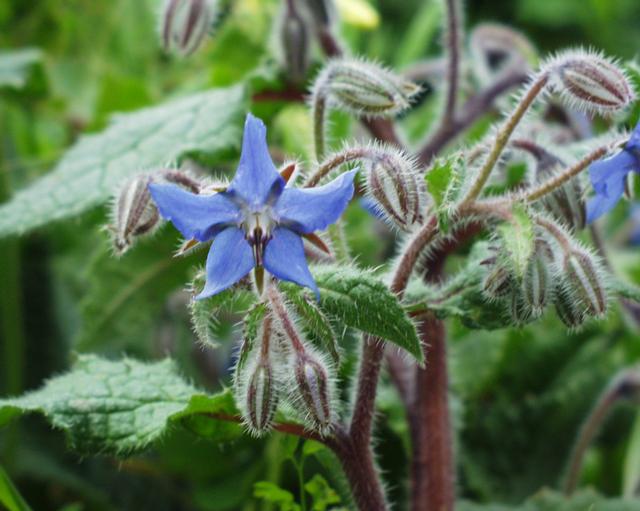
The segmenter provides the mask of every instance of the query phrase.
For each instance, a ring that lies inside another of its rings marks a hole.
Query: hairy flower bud
[[[117,254],[123,254],[133,245],[135,238],[153,231],[160,221],[158,210],[151,198],[148,187],[152,179],[150,175],[139,175],[128,181],[123,187],[115,199],[110,229],[113,235],[113,245]]]
[[[518,287],[514,287],[511,293],[509,304],[509,311],[513,324],[520,326],[528,323],[533,319],[539,316],[541,312],[540,310],[534,310],[527,302],[524,298],[523,290]]]
[[[540,249],[536,249],[532,256],[529,260],[522,279],[522,294],[524,302],[532,311],[534,315],[539,316],[550,301],[553,287],[552,274],[550,266],[552,261],[545,252],[547,248],[543,247]]]
[[[622,70],[613,62],[598,54],[580,51],[569,51],[561,54],[554,58],[548,65],[552,87],[558,91],[563,99],[573,108],[590,112],[605,114],[613,113],[626,107],[634,100],[635,96],[631,83]]]
[[[337,59],[329,62],[316,82],[315,94],[325,94],[341,108],[359,115],[380,116],[391,116],[409,107],[412,97],[420,91],[419,86],[397,75],[383,67],[373,63],[349,59]]]
[[[423,212],[426,208],[426,192],[424,181],[413,160],[401,152],[391,149],[381,149],[373,158],[367,161],[367,193],[374,202],[382,217],[401,229],[407,231],[414,225],[421,222],[423,218]]]
[[[608,297],[607,291],[602,278],[602,271],[594,258],[587,252],[580,250],[573,250],[565,255],[564,264],[563,264],[565,284],[570,295],[576,301],[576,307],[584,309],[588,315],[599,317],[604,315],[607,311]]]
[[[288,72],[289,78],[295,83],[300,83],[304,81],[309,65],[309,30],[307,24],[298,11],[293,0],[287,0],[285,4],[280,32],[281,43],[284,55],[284,63]]]
[[[257,434],[261,434],[268,430],[273,420],[278,400],[278,395],[273,376],[273,371],[267,359],[260,359],[250,375],[246,391],[246,415],[245,419],[251,430]]]
[[[583,194],[582,187],[578,179],[572,179],[552,193],[546,195],[541,201],[546,210],[555,218],[560,221],[565,225],[575,230],[582,230],[586,224],[586,204],[583,198]],[[564,167],[563,162],[555,156],[541,148],[538,148],[537,154],[533,154],[537,161],[536,173],[535,178],[539,184],[554,177],[558,171]]]
[[[481,264],[490,267],[484,278],[482,284],[482,291],[489,300],[495,300],[500,299],[508,295],[511,291],[515,283],[513,274],[511,270],[499,260],[499,255],[497,254],[481,262]],[[493,247],[494,251],[498,247]]]
[[[579,305],[575,303],[575,300],[567,290],[560,288],[555,297],[555,304],[556,312],[560,320],[570,329],[577,329],[586,321],[586,315],[583,309],[579,308]]]
[[[329,377],[327,369],[320,360],[306,352],[296,354],[294,364],[295,389],[301,398],[310,419],[314,426],[322,431],[330,427],[332,418],[330,404],[330,386]]]
[[[214,7],[213,0],[166,0],[162,11],[161,26],[161,32],[163,48],[168,52],[175,52],[185,56],[191,54],[200,46],[210,29],[214,19]]]

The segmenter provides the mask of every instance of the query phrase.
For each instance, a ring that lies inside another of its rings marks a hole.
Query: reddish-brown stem
[[[266,90],[255,93],[252,97],[252,102],[272,102],[276,101],[299,102],[304,102],[306,98],[305,93],[295,88],[289,88],[282,90]]]
[[[524,74],[511,74],[496,82],[486,89],[471,97],[463,104],[458,113],[450,123],[441,125],[428,139],[418,153],[419,161],[425,165],[447,145],[468,128],[491,108],[498,97],[507,91],[526,82],[528,76]]]
[[[443,322],[430,316],[420,323],[420,333],[422,341],[426,344],[427,363],[424,369],[418,368],[416,376],[416,397],[412,412],[411,431],[413,443],[413,456],[411,470],[411,511],[452,511],[454,507],[454,467],[450,420],[448,402],[448,381],[445,331]]]
[[[453,122],[456,112],[456,103],[458,92],[459,71],[460,63],[460,16],[458,0],[446,0],[447,22],[446,44],[447,56],[447,88],[444,113],[443,111],[442,125],[448,125]]]

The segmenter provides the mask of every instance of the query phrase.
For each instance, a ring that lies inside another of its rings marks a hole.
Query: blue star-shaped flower
[[[628,173],[634,171],[640,173],[640,123],[639,123],[621,152],[609,158],[593,163],[589,169],[591,182],[596,194],[589,202],[587,206],[587,222],[591,223],[614,207],[620,199],[624,191],[626,177]]]
[[[209,297],[233,285],[257,266],[263,267],[275,277],[311,288],[319,296],[318,289],[307,265],[301,236],[326,228],[340,217],[353,195],[355,171],[346,172],[326,185],[307,189],[298,189],[285,186],[285,181],[277,171],[270,156],[266,141],[266,128],[262,121],[248,113],[245,125],[240,163],[235,176],[225,191],[211,195],[196,195],[172,184],[150,184],[149,189],[161,215],[172,222],[186,239],[195,239],[202,242],[213,240],[206,264],[206,285],[196,299]]]

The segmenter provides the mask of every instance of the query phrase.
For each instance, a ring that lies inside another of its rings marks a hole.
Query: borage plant
[[[1,211],[8,218],[39,197],[73,164],[105,144],[114,144],[107,157],[93,164],[104,168],[98,187],[78,191],[71,207],[61,199],[38,202],[39,219],[14,222],[18,231],[97,205],[116,189],[110,230],[116,255],[143,250],[146,236],[169,220],[184,238],[175,256],[191,265],[206,258],[197,248],[210,244],[204,270],[196,272],[189,287],[191,322],[205,353],[220,341],[219,318],[226,314],[241,319],[241,343],[234,349],[233,368],[222,379],[231,385],[216,394],[204,393],[180,378],[170,360],[147,364],[129,359],[114,361],[83,354],[70,373],[51,379],[41,390],[0,402],[0,421],[31,411],[43,412],[55,427],[67,430],[72,446],[85,453],[129,455],[159,439],[173,425],[222,443],[242,432],[262,438],[280,432],[309,441],[291,458],[321,451],[338,459],[350,489],[338,496],[321,477],[300,485],[302,509],[308,493],[317,497],[319,484],[326,491],[313,510],[340,503],[369,511],[393,507],[382,472],[377,468],[374,431],[381,370],[386,367],[395,402],[403,405],[409,470],[408,508],[415,510],[452,510],[456,501],[456,473],[472,481],[474,475],[455,462],[447,363],[446,318],[458,318],[469,331],[519,328],[539,320],[549,310],[572,332],[607,315],[616,296],[627,309],[640,297],[637,289],[618,280],[608,264],[595,220],[614,207],[625,191],[628,176],[640,171],[640,126],[631,135],[618,131],[635,99],[634,88],[623,65],[592,51],[566,50],[532,67],[536,52],[523,36],[502,25],[483,25],[473,30],[467,54],[459,2],[445,0],[444,57],[401,73],[349,55],[336,35],[335,11],[328,1],[286,0],[276,24],[284,60],[285,77],[253,79],[233,88],[207,92],[117,121],[102,134],[81,140],[58,170],[15,197]],[[279,150],[269,150],[265,125],[249,111],[277,110],[307,98],[314,153],[309,162],[287,162]],[[206,0],[168,0],[161,14],[164,49],[187,56],[199,48],[216,19],[215,4]],[[612,403],[638,387],[634,370],[626,370],[608,387],[578,437],[565,482],[569,494],[577,486],[585,450]],[[366,269],[351,245],[349,223],[350,212],[364,207],[379,224],[380,246],[392,234],[395,247],[392,258]],[[441,107],[420,148],[409,146],[402,116],[428,101]],[[242,150],[234,177],[213,178],[200,154],[236,148],[242,137]],[[475,122],[498,108],[508,112],[476,142],[456,143]],[[263,482],[256,485],[256,495],[279,504],[282,509],[300,509],[286,491]],[[372,140],[359,143],[343,129],[348,117],[359,120]],[[326,57],[319,70],[311,65],[314,39]],[[591,137],[592,116],[598,116],[607,133]],[[187,154],[202,165],[186,171]],[[522,85],[522,91],[511,100],[503,94]],[[153,255],[169,265],[172,254]],[[595,195],[588,197],[587,168]],[[158,165],[182,157],[183,165]],[[343,477],[333,466],[335,487]],[[307,76],[316,76],[310,88],[304,86]],[[246,104],[245,88],[251,89],[252,101]],[[237,129],[246,114],[243,136]],[[12,230],[0,220],[3,233]]]

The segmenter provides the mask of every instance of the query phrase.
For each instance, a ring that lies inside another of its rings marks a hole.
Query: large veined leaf
[[[320,307],[324,313],[341,321],[348,326],[382,338],[398,346],[412,355],[422,364],[423,354],[418,336],[414,325],[395,296],[382,281],[370,272],[349,266],[322,265],[311,269],[321,294]],[[287,295],[296,291],[307,293],[303,288],[286,284]]]
[[[40,412],[56,428],[64,430],[67,434],[71,447],[83,453],[95,453],[128,454],[144,448],[161,437],[171,425],[182,424],[196,433],[218,440],[227,440],[240,433],[240,427],[235,423],[218,421],[214,417],[235,417],[237,413],[230,390],[213,395],[205,395],[182,378],[177,372],[174,363],[168,360],[148,364],[129,359],[110,361],[91,354],[80,357],[71,371],[48,381],[44,387],[16,398],[0,400],[0,427],[21,414]]]
[[[115,116],[112,123],[102,132],[83,137],[73,146],[51,172],[25,189],[16,193],[11,201],[0,207],[0,236],[24,232],[52,221],[79,214],[106,201],[114,193],[114,188],[126,178],[138,172],[174,161],[184,154],[198,152],[212,154],[239,146],[241,139],[241,123],[245,108],[245,90],[241,85],[229,88],[213,90],[196,94],[161,105],[129,114]]]

